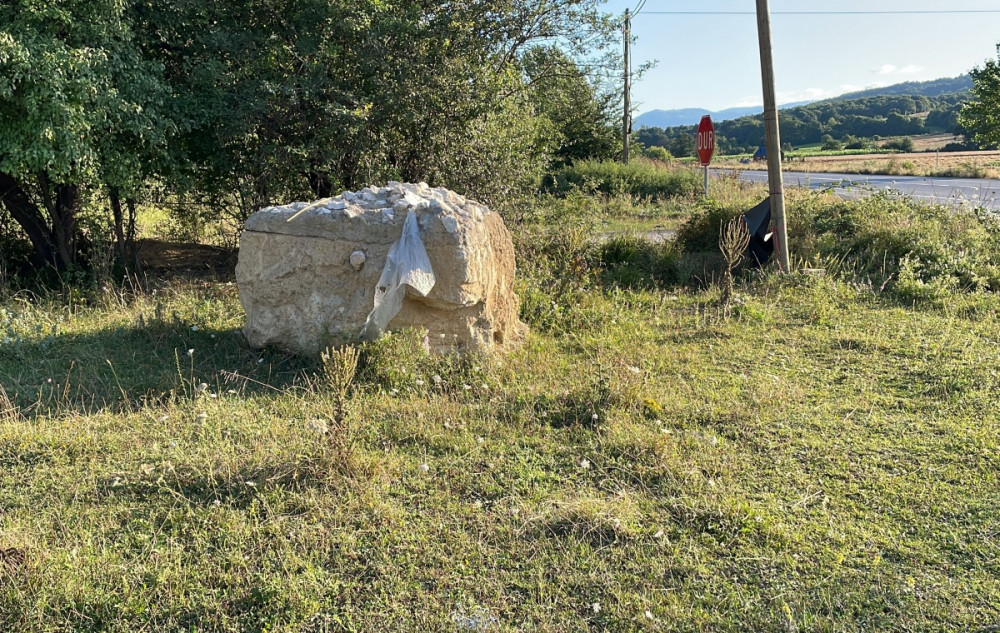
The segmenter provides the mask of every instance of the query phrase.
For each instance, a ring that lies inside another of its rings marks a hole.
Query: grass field
[[[967,152],[928,152],[877,154],[856,153],[836,155],[814,155],[794,157],[783,162],[783,169],[792,172],[824,172],[858,174],[875,174],[975,178],[1000,178],[1000,151],[971,151]],[[767,169],[764,162],[744,164],[736,157],[724,156],[712,161],[714,166],[725,167],[738,167],[742,169]]]
[[[239,330],[243,321],[235,287],[226,281],[174,279],[144,293],[113,288],[34,294],[7,289],[0,300],[0,620],[2,631],[993,631],[1000,623],[1000,419],[994,411],[1000,379],[1000,300],[992,293],[948,287],[924,300],[904,298],[891,284],[841,267],[824,275],[743,273],[729,317],[719,304],[710,260],[627,236],[603,247],[588,239],[593,225],[626,228],[639,211],[619,199],[544,204],[517,232],[523,317],[532,328],[523,345],[492,357],[436,358],[423,354],[418,335],[399,333],[363,348],[342,424],[337,421],[338,398],[319,361],[247,349]],[[680,198],[646,210],[637,223],[739,207],[761,192],[731,182],[710,206]],[[842,224],[855,203],[791,197],[790,210],[813,205]]]

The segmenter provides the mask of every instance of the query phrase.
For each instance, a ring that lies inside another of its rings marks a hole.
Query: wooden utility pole
[[[780,267],[783,272],[789,272],[789,254],[783,190],[780,137],[775,92],[775,83],[772,54],[768,0],[756,0],[756,8],[761,65],[764,106],[765,141],[767,157],[769,187],[774,234],[773,239],[777,240],[776,249]]]
[[[623,150],[622,157],[625,164],[629,164],[629,146],[631,126],[630,115],[630,84],[631,80],[630,73],[630,10],[626,9],[625,14],[623,31],[624,33],[624,72],[623,125],[622,129],[623,143]]]

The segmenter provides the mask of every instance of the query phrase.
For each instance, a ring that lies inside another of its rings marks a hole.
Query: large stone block
[[[391,329],[410,327],[427,329],[429,345],[434,352],[485,350],[520,339],[524,327],[518,320],[518,302],[513,288],[515,265],[512,241],[500,215],[449,190],[409,184],[391,183],[385,188],[372,187],[320,201],[268,208],[252,215],[244,225],[236,273],[240,299],[248,317],[244,332],[253,347],[273,346],[297,353],[314,354],[336,339],[358,339],[374,304],[375,291],[392,245],[400,238],[407,214],[413,210],[436,282],[426,297],[408,287],[400,310],[388,324]]]

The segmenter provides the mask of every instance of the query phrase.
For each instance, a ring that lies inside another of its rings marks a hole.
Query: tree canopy
[[[64,267],[78,262],[79,217],[83,209],[105,204],[113,212],[117,235],[122,239],[121,200],[134,201],[153,183],[212,218],[224,212],[240,218],[261,207],[295,196],[329,196],[337,189],[394,179],[442,184],[495,204],[534,186],[551,163],[607,154],[610,103],[575,60],[602,46],[615,31],[599,0],[420,0],[173,0],[161,3],[150,0],[15,0],[0,5],[0,206],[29,236],[39,262]]]
[[[973,81],[972,93],[974,98],[963,107],[958,120],[972,135],[972,140],[984,149],[1000,146],[1000,44],[997,44],[997,59],[988,59],[983,66],[974,68],[970,73]]]

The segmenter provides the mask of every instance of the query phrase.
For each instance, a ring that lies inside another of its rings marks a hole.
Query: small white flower
[[[487,383],[483,383],[482,382],[481,387],[484,390],[488,390],[488,388],[489,388]]]
[[[426,463],[422,463],[419,468],[421,472],[425,473],[429,471],[429,465]]]
[[[187,350],[187,355],[189,356],[193,356],[195,352],[195,348],[191,348]]]
[[[257,485],[255,482],[251,481],[247,480],[249,481],[245,481],[245,485],[246,485],[249,487],[256,487]]]
[[[319,419],[313,419],[308,421],[308,427],[313,431],[320,435],[324,435],[328,433],[328,426],[325,420]]]
[[[476,439],[477,444],[482,445],[485,441],[485,440],[482,436],[478,436]]]
[[[591,417],[591,418],[593,422],[597,422],[599,419],[599,417],[597,413],[593,413]]]
[[[664,535],[664,531],[660,528],[653,536],[654,538],[659,539],[663,537]]]
[[[219,499],[215,499],[213,502],[213,506],[217,508],[221,506],[221,502]]]
[[[440,385],[442,381],[442,379],[440,375],[434,374],[431,379],[434,384],[436,385]]]
[[[198,332],[200,328],[196,325],[194,325],[191,327],[191,331],[196,332]]]
[[[591,610],[596,614],[600,613],[601,609],[600,603],[596,602],[589,605],[591,606]]]
[[[471,385],[467,384],[463,384],[463,390],[470,390],[472,389]]]
[[[641,373],[641,369],[638,367],[629,365],[625,367],[632,373],[637,375]]]
[[[483,507],[483,502],[480,500],[476,500],[473,505],[474,505],[475,508],[480,509]]]
[[[257,361],[258,364],[262,364],[264,361],[264,359],[263,358],[259,358]]]
[[[214,339],[216,338],[215,334],[212,334],[211,333],[210,338]]]
[[[398,390],[394,388],[390,390],[390,395],[398,395],[399,391]]]
[[[205,412],[201,412],[195,417],[195,421],[201,423],[207,421],[208,417],[207,413]]]
[[[651,620],[655,618],[650,610],[646,610],[644,613],[646,618]]]
[[[579,463],[580,468],[584,469],[585,470],[589,469],[591,465],[591,462],[586,458],[582,458]]]
[[[424,380],[420,379],[416,379],[415,383],[418,387],[422,387],[426,384]]]

